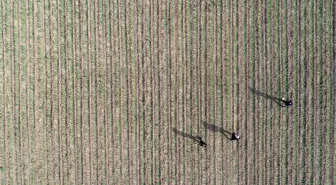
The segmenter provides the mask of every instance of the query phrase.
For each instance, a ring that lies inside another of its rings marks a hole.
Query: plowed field
[[[34,0],[1,0],[0,8],[0,184],[220,184],[270,184],[332,184],[336,182],[335,136],[336,114],[336,0],[251,0]],[[294,104],[290,107],[281,107],[279,97],[291,98]],[[195,140],[195,136],[201,136],[208,145],[201,148]],[[230,141],[231,132],[237,132],[242,138],[238,141]]]

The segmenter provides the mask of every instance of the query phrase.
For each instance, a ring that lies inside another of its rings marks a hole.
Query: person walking
[[[202,140],[202,137],[198,136],[197,135],[196,139],[199,143],[200,146],[205,147],[208,145]]]
[[[284,96],[283,98],[282,96],[281,101],[283,102],[282,107],[290,106],[294,105],[293,104],[292,100],[285,100]]]
[[[240,136],[234,132],[232,134],[231,140],[239,140],[240,138]]]

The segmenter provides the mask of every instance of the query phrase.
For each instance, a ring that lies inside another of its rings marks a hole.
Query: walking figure
[[[198,136],[197,135],[196,139],[199,143],[200,146],[205,147],[208,145],[202,140],[202,137]]]
[[[234,132],[232,134],[231,140],[239,140],[240,138],[240,136]]]
[[[292,100],[287,100],[289,101],[285,100],[286,99],[282,97],[281,101],[283,102],[282,107],[291,106],[292,106],[293,102],[292,104]]]

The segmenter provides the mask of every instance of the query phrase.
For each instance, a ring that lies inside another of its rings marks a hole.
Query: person
[[[205,147],[208,145],[202,140],[202,137],[198,136],[197,135],[196,139],[199,143],[200,146]]]
[[[283,102],[282,107],[290,106],[294,105],[293,104],[292,100],[287,100],[289,101],[285,100],[286,99],[282,97],[281,100]]]
[[[240,136],[234,132],[233,131],[231,140],[239,140],[240,138]]]

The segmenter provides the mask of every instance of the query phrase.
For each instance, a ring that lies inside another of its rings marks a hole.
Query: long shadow
[[[280,106],[282,105],[281,102],[282,102],[281,98],[280,98],[273,96],[269,95],[269,94],[259,91],[252,87],[250,87],[248,88],[252,91],[251,92],[257,95],[273,101]]]
[[[205,121],[203,121],[203,126],[208,130],[214,132],[218,132],[220,133],[228,139],[231,140],[232,133],[227,130],[225,130],[225,129],[214,124],[210,124]]]
[[[172,128],[174,133],[183,137],[194,140],[194,141],[198,141],[196,136],[194,136],[190,134],[184,133],[180,131],[175,128]]]

